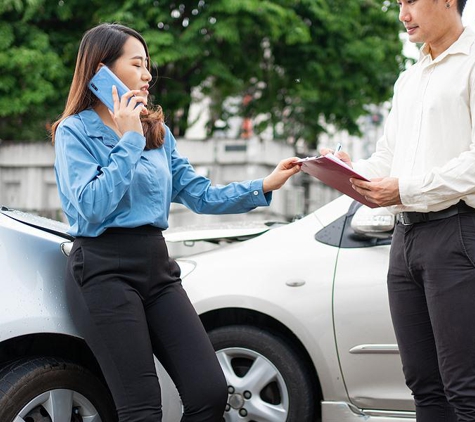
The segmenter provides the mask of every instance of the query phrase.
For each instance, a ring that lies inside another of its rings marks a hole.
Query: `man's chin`
[[[413,43],[424,43],[423,37],[419,34],[418,34],[416,30],[416,32],[412,34],[408,34],[408,40]]]

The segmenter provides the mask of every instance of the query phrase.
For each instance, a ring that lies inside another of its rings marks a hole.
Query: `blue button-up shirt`
[[[145,137],[135,132],[126,132],[120,139],[114,131],[105,125],[94,110],[89,109],[67,118],[58,126],[55,137],[55,172],[61,203],[70,225],[69,233],[75,236],[95,237],[111,226],[131,228],[143,225],[151,225],[164,229],[168,228],[168,217],[171,202],[181,203],[197,213],[210,214],[243,213],[260,206],[270,205],[272,192],[264,194],[262,189],[263,179],[229,184],[225,186],[212,186],[210,180],[197,174],[187,159],[178,153],[175,139],[167,126],[164,145],[159,149],[145,150]]]

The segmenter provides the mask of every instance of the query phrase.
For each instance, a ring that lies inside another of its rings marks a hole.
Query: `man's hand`
[[[354,189],[368,200],[382,207],[402,204],[399,189],[399,181],[397,178],[389,177],[379,178],[374,179],[369,182],[354,178],[350,179]]]
[[[351,158],[348,153],[345,152],[340,150],[341,151],[336,152],[333,150],[327,148],[323,148],[319,151],[321,155],[325,155],[329,153],[333,154],[336,157],[348,165],[348,166],[352,168],[352,163]]]

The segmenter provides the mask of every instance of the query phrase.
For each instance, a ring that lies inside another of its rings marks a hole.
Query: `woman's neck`
[[[94,107],[95,112],[99,115],[99,116],[104,124],[109,127],[120,137],[122,136],[122,133],[120,132],[118,127],[116,123],[112,117],[110,112],[108,108],[104,104],[100,103]]]

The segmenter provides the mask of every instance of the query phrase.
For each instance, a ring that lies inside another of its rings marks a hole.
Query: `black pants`
[[[392,243],[388,279],[389,297],[392,318],[401,355],[406,381],[414,396],[418,422],[475,422],[475,214],[460,214],[449,218],[407,226],[397,225]]]
[[[158,422],[162,420],[161,393],[154,364],[153,355],[161,362],[175,383],[182,399],[184,411],[182,422],[221,422],[227,399],[226,381],[211,344],[204,329],[181,284],[179,266],[169,256],[161,231],[148,226],[135,229],[110,229],[97,238],[76,238],[69,260],[67,274],[68,300],[74,322],[97,358],[114,398],[120,422]]]

